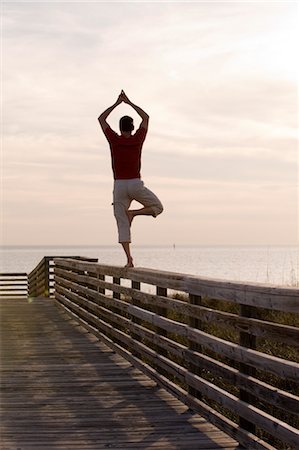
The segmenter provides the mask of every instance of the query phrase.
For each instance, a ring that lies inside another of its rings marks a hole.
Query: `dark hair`
[[[126,132],[131,131],[133,131],[134,127],[133,122],[133,118],[132,118],[128,116],[123,116],[120,120],[119,125],[120,127],[120,131]]]

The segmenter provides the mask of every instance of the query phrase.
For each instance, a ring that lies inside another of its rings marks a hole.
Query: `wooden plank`
[[[56,268],[57,275],[71,281],[76,281],[86,285],[89,281],[91,285],[100,289],[108,289],[118,293],[129,297],[133,297],[140,302],[139,307],[143,304],[154,306],[159,306],[188,316],[192,319],[199,319],[204,322],[212,322],[221,325],[234,327],[237,331],[242,332],[246,331],[255,336],[281,341],[282,336],[286,344],[299,347],[299,329],[295,327],[253,318],[241,317],[231,313],[216,310],[176,299],[162,297],[160,296],[138,291],[124,286],[119,286],[112,283],[93,280],[89,280],[89,276],[80,276],[73,272],[69,272],[63,269]],[[139,283],[133,281],[131,283]]]
[[[1,297],[6,297],[19,298],[17,297],[27,298],[27,293],[26,292],[22,293],[18,293],[20,294],[14,293],[1,294],[0,298]]]
[[[276,406],[288,412],[292,411],[294,414],[299,413],[298,408],[298,397],[261,381],[250,376],[243,374],[237,370],[206,355],[199,353],[200,346],[196,347],[196,351],[192,351],[187,347],[172,340],[161,336],[150,330],[125,318],[98,305],[93,304],[86,300],[82,305],[87,305],[88,309],[100,317],[116,324],[130,331],[133,338],[139,340],[145,339],[154,344],[153,348],[162,347],[166,349],[168,353],[182,359],[187,365],[187,367],[192,367],[194,373],[200,374],[200,369],[207,369],[219,375],[236,386],[241,387],[248,392],[263,399],[267,402]],[[198,367],[198,373],[193,368]],[[133,354],[136,349],[132,349]],[[196,391],[192,388],[192,392]]]
[[[154,308],[155,314],[163,316],[167,316],[167,309],[158,305],[157,304]],[[156,286],[156,295],[160,297],[167,297],[167,288]],[[157,334],[164,336],[167,336],[167,331],[163,327],[161,328],[157,326],[155,326],[155,330]],[[167,351],[162,345],[162,347],[156,346],[156,350],[161,354],[165,356],[167,356]]]
[[[189,371],[196,374],[200,376],[202,372],[201,368],[199,368],[198,364],[194,364],[194,361],[190,358],[187,363]],[[201,327],[201,323],[199,319],[195,316],[189,316],[189,326],[193,328],[200,329]],[[193,387],[188,384],[188,391],[190,395],[199,399],[202,399],[202,393]],[[189,339],[189,348],[193,354],[192,350],[201,353],[203,348],[197,343]],[[190,294],[189,299],[190,305],[200,305],[201,301],[201,297]]]
[[[10,273],[12,272],[7,272],[5,273],[0,273],[0,277],[2,278],[3,277],[9,277],[10,280],[10,277],[27,277],[27,273],[21,272],[16,272]]]
[[[256,349],[256,337],[247,331],[241,331],[239,334],[239,342],[242,346],[247,348]],[[257,399],[252,394],[240,387],[239,392],[239,396],[240,400],[254,405],[257,404]],[[256,309],[246,305],[240,305],[240,313],[242,317],[246,317],[248,318],[255,317],[256,313]],[[240,372],[252,377],[256,377],[256,367],[241,363],[239,367],[240,367]],[[254,434],[256,433],[256,425],[253,423],[242,417],[239,418],[241,427],[245,429]]]
[[[183,274],[147,269],[126,268],[81,262],[60,259],[54,262],[60,267],[82,268],[84,270],[91,270],[99,274],[112,276],[150,284],[187,293],[246,305],[272,309],[288,312],[298,312],[299,302],[299,288],[292,288],[274,287],[270,285],[257,284],[240,282],[234,282],[204,278],[191,276]]]
[[[191,412],[188,407],[164,390],[158,389],[155,382],[145,375],[80,327],[74,321],[67,318],[62,309],[57,310],[49,299],[35,299],[30,303],[19,300],[15,302],[1,300],[1,319],[7,326],[4,332],[1,328],[5,341],[5,354],[1,351],[1,448],[42,449],[46,450],[115,448],[143,450],[150,448],[165,450],[181,448],[192,450],[198,448],[215,450],[221,448],[236,450],[238,446],[237,442],[198,415]],[[15,323],[18,328],[22,323],[21,336],[15,335],[13,328],[9,332],[9,326]],[[68,343],[71,351],[64,346]]]
[[[202,393],[206,396],[214,400],[223,406],[234,411],[249,422],[257,423],[261,427],[277,438],[293,446],[298,442],[299,437],[299,433],[296,429],[268,414],[254,406],[248,404],[210,382],[196,375],[191,373],[185,368],[172,361],[141,343],[135,340],[130,336],[106,323],[91,313],[74,304],[65,298],[62,299],[58,293],[62,301],[70,308],[75,308],[75,312],[86,321],[91,321],[91,325],[96,327],[100,331],[111,336],[128,349],[134,348],[151,360],[153,365],[157,365],[163,370],[164,374],[172,375],[178,378]]]
[[[0,287],[0,291],[11,291],[9,292],[16,291],[23,291],[27,292],[27,289],[23,287],[5,287],[7,288]]]
[[[160,374],[156,370],[133,355],[128,351],[113,341],[103,333],[80,317],[75,312],[71,310],[64,304],[60,303],[60,304],[67,312],[84,326],[97,336],[112,349],[121,355],[157,382],[161,386],[184,401],[184,403],[190,406],[195,410],[200,412],[204,417],[208,417],[208,420],[215,424],[231,436],[232,436],[245,446],[253,450],[275,450],[273,447],[251,434],[241,428],[233,422],[222,415],[204,403],[188,394],[182,389]]]
[[[206,346],[217,353],[232,359],[275,374],[281,377],[289,378],[290,380],[297,381],[299,377],[299,364],[292,361],[288,361],[280,358],[262,353],[255,350],[249,349],[217,337],[196,329],[191,328],[187,325],[182,323],[176,322],[170,319],[159,316],[153,312],[147,311],[119,300],[108,298],[100,294],[95,293],[86,287],[77,285],[69,281],[57,277],[57,282],[62,285],[68,287],[72,287],[83,293],[87,293],[92,296],[96,296],[97,300],[102,300],[108,307],[112,306],[122,311],[132,315],[153,325],[184,337],[197,343]]]

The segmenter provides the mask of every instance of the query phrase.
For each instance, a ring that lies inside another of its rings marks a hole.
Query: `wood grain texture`
[[[24,299],[0,300],[1,329],[1,449],[44,450],[108,449],[183,449],[237,449],[237,442],[196,413],[192,414],[186,405],[160,387],[151,379],[80,326],[61,310],[55,307],[51,299],[40,298],[28,301]]]
[[[264,284],[257,284],[246,282],[238,282],[204,278],[178,273],[169,272],[150,269],[134,268],[129,269],[121,267],[103,265],[71,260],[55,259],[55,266],[70,269],[77,269],[109,276],[127,279],[134,281],[146,283],[163,288],[171,289],[195,295],[237,303],[252,306],[287,312],[298,312],[299,300],[299,289],[291,287],[280,287]]]
[[[121,344],[122,348],[133,349],[138,349],[139,353],[143,354],[153,367],[160,369],[160,373],[156,375],[156,379],[161,378],[165,374],[168,379],[173,376],[202,393],[211,399],[228,408],[237,412],[240,416],[253,421],[279,439],[292,445],[292,448],[297,448],[298,438],[298,434],[297,430],[283,422],[270,415],[265,413],[254,406],[238,400],[239,399],[213,384],[191,373],[185,368],[179,365],[134,339],[122,331],[116,329],[99,318],[66,298],[57,293],[57,299],[62,302],[64,306],[71,310],[86,323],[91,325],[103,335],[111,337],[113,341]]]
[[[293,415],[298,409],[298,397],[275,387],[277,377],[294,382],[298,381],[299,366],[296,362],[264,352],[262,347],[255,347],[256,337],[271,338],[279,342],[298,346],[298,328],[259,319],[254,313],[260,308],[299,310],[299,289],[275,288],[268,286],[197,279],[197,286],[194,277],[177,274],[140,269],[136,270],[71,261],[57,260],[55,270],[56,298],[70,314],[110,346],[187,404],[195,404],[199,413],[246,446],[253,448],[268,448],[266,443],[259,440],[253,433],[252,423],[292,448],[299,448],[299,432],[291,424],[291,420],[281,421],[279,413],[260,409],[260,400],[274,405]],[[200,303],[200,298],[195,290],[195,285],[201,289],[208,284],[212,298],[227,300],[240,304],[239,315],[209,308]],[[220,337],[213,328],[200,330],[202,322],[212,322],[214,326],[227,324],[240,333],[240,340]],[[223,417],[219,417],[208,406],[215,404],[232,412],[243,421],[238,431]],[[168,288],[189,293],[189,300],[181,296],[175,299],[167,297]],[[144,282],[156,288],[156,296],[142,291]],[[259,380],[259,370],[276,376],[268,376],[269,384]],[[238,398],[237,386],[241,391]],[[130,281],[131,287],[124,286]],[[244,437],[245,427],[248,434]]]
[[[150,311],[144,310],[121,300],[116,300],[90,290],[88,288],[69,281],[56,276],[57,284],[57,289],[64,289],[64,292],[76,301],[77,297],[76,291],[82,295],[87,294],[95,298],[108,308],[113,307],[124,313],[128,313],[150,324],[165,330],[187,338],[200,345],[204,345],[216,353],[221,354],[229,358],[273,373],[278,376],[287,377],[291,380],[298,381],[299,367],[298,363],[293,362],[252,350],[222,339],[199,330],[191,328],[187,325],[158,315]],[[83,295],[79,300],[84,303],[86,301]]]
[[[27,297],[28,289],[28,279],[26,273],[0,273],[0,298],[19,297]]]
[[[299,347],[299,329],[293,326],[289,326],[257,319],[251,317],[249,318],[222,311],[218,311],[213,309],[173,298],[168,298],[143,292],[138,289],[130,288],[103,281],[98,279],[93,279],[88,275],[82,275],[62,269],[56,267],[55,273],[62,278],[70,281],[74,281],[83,285],[88,284],[96,289],[107,289],[128,297],[132,297],[140,302],[140,306],[144,305],[157,306],[189,316],[191,320],[198,319],[204,322],[212,322],[225,326],[229,325],[235,327],[238,332],[249,332],[254,336],[272,339],[280,341],[283,334],[285,344],[287,344]],[[191,293],[190,298],[201,298],[192,294]],[[136,283],[140,285],[140,282],[136,282],[132,281],[132,283]],[[298,312],[299,310],[299,300],[298,302]]]

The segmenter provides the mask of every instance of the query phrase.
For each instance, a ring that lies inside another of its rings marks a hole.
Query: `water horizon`
[[[299,287],[299,247],[291,245],[186,245],[175,244],[171,245],[132,245],[135,266],[146,268],[186,274],[207,278],[211,278],[232,281],[248,282],[295,287]],[[110,245],[81,245],[10,245],[0,246],[0,272],[25,272],[30,273],[44,256],[82,256],[98,258],[99,263],[120,266],[125,265],[124,253],[118,244]]]

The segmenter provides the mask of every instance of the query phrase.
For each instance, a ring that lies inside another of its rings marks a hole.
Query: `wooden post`
[[[120,278],[116,277],[113,277],[113,283],[116,284],[120,285]],[[113,292],[113,298],[116,299],[120,299],[120,294],[116,292]]]
[[[241,331],[239,334],[239,339],[240,345],[247,348],[256,349],[256,337],[249,333]],[[256,317],[255,308],[250,306],[240,304],[240,316],[245,317]],[[256,398],[251,394],[240,388],[239,391],[239,398],[244,401],[250,404],[254,405],[256,402]],[[254,434],[255,434],[256,430],[256,426],[251,422],[239,416],[239,423],[241,427]],[[246,364],[240,362],[240,372],[254,377],[256,374],[256,368]]]
[[[159,316],[167,317],[167,309],[156,305],[155,310],[156,314],[161,315]],[[167,288],[165,288],[157,286],[156,289],[156,295],[160,296],[167,297]],[[154,327],[156,328],[156,333],[161,335],[163,336],[167,336],[167,331],[162,328],[158,327]],[[158,346],[157,345],[156,351],[158,351],[161,355],[166,356],[167,356],[168,352],[164,349]],[[160,370],[159,368],[160,373],[164,373]]]
[[[121,279],[118,277],[113,277],[113,284],[121,285],[120,284]],[[116,299],[120,299],[121,297],[120,293],[114,292],[113,290],[113,298]],[[122,342],[117,339],[114,339],[112,336],[111,339],[112,339],[117,343],[124,346],[125,347],[122,343]],[[119,313],[118,312],[117,308],[111,307],[111,311],[115,313]],[[110,322],[113,326],[114,326],[114,324]]]
[[[131,285],[132,289],[139,290],[140,290],[141,286],[141,282],[131,281]],[[132,304],[136,306],[142,307],[142,305],[138,299],[137,301],[134,297],[134,294],[132,294]],[[139,324],[141,323],[141,320],[132,316],[132,321]]]
[[[201,329],[201,323],[200,319],[190,316],[189,319],[189,323],[190,327],[198,329]],[[201,374],[201,369],[196,365],[191,362],[193,361],[189,361],[188,366],[188,370],[193,373],[200,376]],[[195,305],[200,305],[201,303],[201,297],[196,295],[190,294],[189,295],[189,303]],[[189,340],[189,349],[192,350],[200,352],[202,351],[202,346],[196,343],[191,340]],[[199,391],[194,388],[190,386],[188,386],[188,392],[193,396],[200,399],[202,395]]]
[[[44,260],[44,296],[46,297],[50,297],[50,285],[49,262],[49,258],[45,257]]]
[[[35,295],[35,275],[33,274],[29,274],[28,277],[28,293],[29,297],[34,297]]]
[[[97,278],[102,281],[105,281],[105,276],[103,275],[98,274]],[[103,288],[98,288],[98,292],[104,295],[105,295],[105,289]]]
[[[131,281],[131,288],[136,290],[140,290],[141,286],[141,282]],[[132,292],[132,304],[139,307],[142,307],[142,305],[138,299],[137,301],[134,297],[134,295]],[[137,324],[141,324],[142,321],[139,319],[133,316],[131,316],[132,318],[132,322]],[[132,354],[138,357],[140,357],[140,356],[139,352],[138,352],[133,349],[132,350]],[[133,333],[131,334],[133,339],[139,340],[139,336]]]

